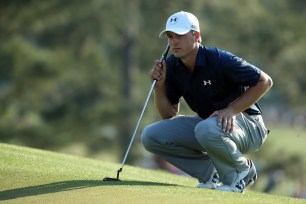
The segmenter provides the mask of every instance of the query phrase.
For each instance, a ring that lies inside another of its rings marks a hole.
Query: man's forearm
[[[237,114],[244,111],[245,110],[260,99],[271,87],[273,84],[273,83],[270,77],[263,72],[262,73],[259,81],[254,87],[250,87],[245,93],[230,104],[229,107],[233,109],[233,111]]]
[[[163,87],[156,87],[154,91],[154,100],[155,106],[160,115],[163,119],[165,119],[173,117],[177,115],[179,110],[179,105],[174,105],[171,103],[166,95],[165,88]]]

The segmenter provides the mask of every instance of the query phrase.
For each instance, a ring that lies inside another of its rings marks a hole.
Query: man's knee
[[[141,141],[146,150],[151,151],[153,150],[153,147],[156,140],[156,132],[154,127],[152,126],[154,125],[150,125],[146,126],[143,130],[140,139],[141,137]]]
[[[209,146],[217,140],[218,140],[222,137],[220,125],[219,127],[217,124],[217,119],[215,116],[214,118],[210,118],[202,121],[203,122],[198,123],[194,130],[196,138],[201,145],[205,147],[207,147]]]

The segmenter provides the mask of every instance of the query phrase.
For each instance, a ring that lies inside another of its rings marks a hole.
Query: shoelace
[[[235,187],[241,190],[244,190],[246,186],[246,184],[244,180],[242,178],[236,185]]]

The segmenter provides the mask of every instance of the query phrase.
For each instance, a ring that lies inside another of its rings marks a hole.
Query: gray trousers
[[[208,118],[204,120],[197,116],[179,116],[169,119],[162,120],[145,127],[141,135],[141,140],[145,148],[149,151],[158,155],[186,173],[196,178],[201,182],[205,182],[208,180],[215,169],[218,173],[223,183],[229,185],[237,178],[237,174],[247,168],[248,168],[247,159],[244,155],[245,154],[257,151],[259,147],[263,144],[267,136],[267,130],[264,124],[261,116],[250,116],[244,113],[242,113],[236,116],[236,120],[234,124],[234,129],[232,133],[225,133],[220,126],[217,125],[217,117]]]

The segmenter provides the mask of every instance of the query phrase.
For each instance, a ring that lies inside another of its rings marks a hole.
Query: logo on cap
[[[173,24],[177,23],[178,19],[177,17],[174,17],[170,19],[170,23]]]
[[[199,28],[195,25],[191,25],[190,27],[191,29],[195,29],[195,30]]]

